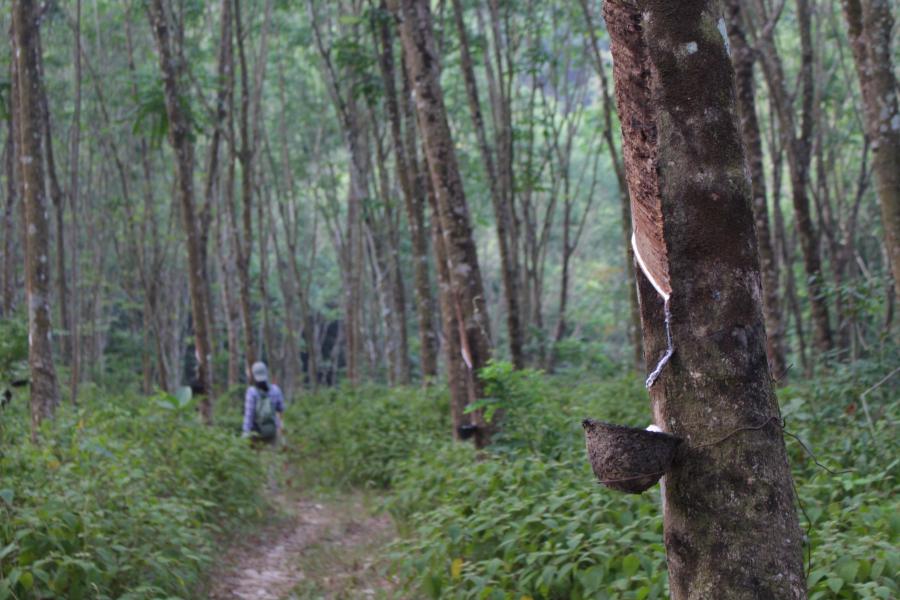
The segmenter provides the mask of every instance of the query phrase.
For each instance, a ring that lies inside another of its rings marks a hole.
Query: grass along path
[[[393,583],[384,572],[383,547],[396,537],[394,527],[389,515],[374,511],[378,499],[360,492],[313,496],[290,490],[286,492],[271,492],[270,502],[276,510],[268,524],[247,535],[234,538],[211,575],[208,596],[212,600],[285,600],[395,598]]]

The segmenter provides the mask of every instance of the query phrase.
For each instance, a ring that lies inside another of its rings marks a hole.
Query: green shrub
[[[288,443],[293,460],[301,465],[306,478],[317,483],[344,486],[352,485],[385,488],[391,484],[396,474],[396,463],[430,447],[436,439],[444,439],[450,436],[449,405],[445,388],[435,387],[427,389],[405,388],[389,389],[377,386],[363,386],[353,390],[349,386],[298,397],[287,409],[285,419]]]
[[[237,518],[251,518],[258,514],[264,470],[244,440],[220,429],[201,426],[189,406],[163,408],[158,400],[108,396],[82,397],[82,408],[61,407],[55,419],[43,426],[40,447],[27,442],[26,398],[18,397],[2,417],[11,421],[0,447],[0,598],[116,598],[131,599],[172,597],[190,598],[212,560],[215,535]]]
[[[493,599],[665,598],[668,592],[658,488],[642,496],[622,496],[596,485],[585,459],[580,419],[587,415],[638,426],[649,421],[648,397],[636,377],[607,379],[547,377],[530,371],[516,372],[499,363],[485,371],[488,393],[507,411],[501,433],[488,453],[477,453],[471,447],[446,441],[420,451],[399,465],[387,506],[400,524],[403,538],[395,544],[393,558],[397,573],[413,597]],[[809,531],[805,551],[812,550],[809,580],[811,599],[898,598],[900,506],[896,473],[897,464],[896,405],[883,389],[870,397],[871,409],[889,417],[878,421],[874,438],[860,410],[851,409],[860,394],[885,371],[873,368],[854,377],[836,372],[828,382],[813,382],[784,389],[781,394],[789,430],[803,439],[832,470],[854,469],[833,475],[817,467],[797,440],[786,438],[798,491],[805,510],[800,525]]]

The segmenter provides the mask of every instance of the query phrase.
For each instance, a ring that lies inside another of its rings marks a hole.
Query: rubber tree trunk
[[[613,134],[613,101],[611,97],[605,68],[591,13],[587,0],[580,0],[591,42],[591,47],[594,65],[600,80],[603,102],[604,136],[616,176],[621,205],[621,216],[624,251],[625,274],[628,287],[629,305],[629,313],[628,336],[633,348],[633,359],[636,370],[644,367],[639,305],[637,295],[637,289],[632,283],[635,279],[633,249],[631,243],[632,223],[630,201],[623,162],[619,156],[617,146]]]
[[[778,292],[778,265],[772,242],[768,210],[762,145],[756,110],[753,72],[755,59],[744,32],[740,0],[729,0],[727,30],[732,50],[732,62],[735,72],[737,106],[740,117],[741,132],[749,168],[753,210],[759,251],[763,294],[763,310],[767,336],[767,356],[773,375],[781,378],[787,370],[784,342],[784,329]]]
[[[523,334],[521,319],[518,260],[514,256],[515,251],[512,247],[516,242],[513,232],[514,226],[510,195],[506,187],[500,183],[505,180],[498,174],[498,169],[495,165],[493,151],[488,143],[485,125],[481,110],[481,106],[461,1],[453,0],[453,6],[456,26],[460,42],[461,64],[471,120],[476,133],[480,154],[484,163],[493,207],[501,266],[502,279],[507,312],[507,327],[509,335],[510,356],[515,367],[519,369],[524,368]],[[498,139],[498,145],[503,143],[502,139]]]
[[[4,318],[8,317],[14,309],[16,270],[18,250],[14,239],[15,235],[14,218],[17,194],[16,169],[16,149],[12,94],[9,94],[8,105],[7,133],[6,146],[4,152],[5,159],[6,191],[2,223],[3,233],[2,295],[2,314]]]
[[[760,52],[761,62],[770,93],[774,102],[784,146],[787,153],[794,218],[799,238],[807,284],[815,345],[820,353],[829,352],[833,346],[828,305],[825,291],[817,231],[811,214],[809,196],[810,146],[813,136],[813,103],[814,87],[810,25],[810,11],[807,0],[797,0],[797,11],[801,51],[800,88],[797,94],[802,96],[800,115],[800,132],[797,136],[795,110],[786,86],[784,70],[771,30],[760,35],[757,42]]]
[[[882,215],[885,243],[891,264],[896,294],[900,298],[900,112],[898,108],[898,86],[892,62],[891,45],[894,21],[889,1],[884,0],[843,0],[844,11],[848,24],[848,33],[862,92],[866,129],[873,151],[872,168]]]
[[[239,123],[240,141],[238,157],[241,167],[241,197],[242,201],[241,222],[241,230],[242,234],[235,244],[238,276],[241,322],[244,336],[246,372],[249,378],[251,365],[259,358],[253,326],[251,299],[250,265],[252,258],[252,242],[253,232],[252,215],[254,187],[253,179],[254,175],[255,139],[251,139],[250,126],[250,88],[246,55],[244,47],[244,36],[240,3],[235,0],[235,31],[241,75],[241,89]]]
[[[17,98],[18,137],[17,154],[25,211],[26,297],[28,309],[29,357],[31,384],[31,438],[36,443],[38,429],[43,419],[51,417],[60,399],[52,349],[49,255],[49,206],[45,191],[42,152],[43,133],[41,107],[42,87],[39,70],[38,7],[33,0],[17,0],[13,5],[13,52],[17,81],[14,87]]]
[[[435,376],[437,371],[437,348],[432,315],[433,300],[429,281],[426,233],[424,223],[424,192],[421,181],[417,181],[418,172],[413,119],[406,121],[407,129],[413,128],[412,142],[409,153],[403,137],[400,103],[397,96],[392,29],[387,19],[381,19],[378,28],[381,46],[379,50],[379,64],[385,88],[385,111],[389,121],[395,157],[396,174],[403,196],[412,245],[414,268],[414,286],[417,317],[418,321],[422,375],[425,382]],[[381,8],[386,11],[386,3],[382,0]]]
[[[188,259],[192,322],[194,327],[197,370],[195,383],[203,395],[200,406],[201,417],[208,424],[212,424],[213,395],[211,364],[211,349],[206,325],[207,321],[206,295],[202,278],[205,269],[202,260],[200,240],[194,206],[193,174],[194,152],[189,119],[183,108],[184,89],[180,79],[183,59],[172,47],[173,41],[163,0],[152,0],[148,5],[148,12],[157,46],[163,83],[165,103],[169,123],[168,136],[175,155],[175,195],[181,210],[182,225],[185,229]]]
[[[477,376],[478,371],[487,364],[491,355],[489,324],[483,285],[470,217],[446,112],[440,80],[440,67],[432,29],[432,19],[428,0],[404,0],[392,4],[401,6],[400,21],[401,36],[406,52],[408,74],[415,97],[416,109],[430,176],[434,189],[440,224],[452,287],[452,291],[460,324],[461,352],[473,379],[476,399],[482,397],[481,385]],[[476,446],[482,447],[489,443],[493,427],[480,422],[475,437]]]
[[[684,440],[675,463],[665,476],[663,494],[664,533],[671,593],[673,599],[806,599],[801,534],[793,504],[793,489],[772,381],[766,362],[759,262],[751,202],[735,105],[734,77],[714,0],[692,0],[680,3],[677,12],[661,1],[606,0],[604,13],[611,38],[617,103],[623,130],[625,163],[635,225],[636,254],[641,267],[638,277],[645,355],[651,368],[666,351],[668,323],[675,352],[650,390],[655,424]]]

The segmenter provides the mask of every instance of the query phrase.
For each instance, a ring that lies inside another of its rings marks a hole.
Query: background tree
[[[50,283],[49,205],[46,197],[43,167],[43,145],[45,132],[40,67],[39,16],[38,5],[30,0],[17,0],[13,5],[13,21],[12,52],[15,62],[14,90],[15,94],[18,172],[23,193],[25,236],[25,286],[28,317],[29,360],[31,391],[31,438],[35,443],[42,420],[51,416],[59,402],[59,392],[52,350]]]

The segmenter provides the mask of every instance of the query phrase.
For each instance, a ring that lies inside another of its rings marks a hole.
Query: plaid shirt
[[[243,432],[250,433],[254,428],[254,419],[256,406],[256,402],[261,398],[261,391],[254,386],[250,386],[247,390],[245,396],[243,428]],[[268,396],[271,400],[273,409],[276,413],[276,423],[279,428],[281,424],[280,415],[284,411],[285,405],[284,397],[280,388],[274,384],[269,384]]]

